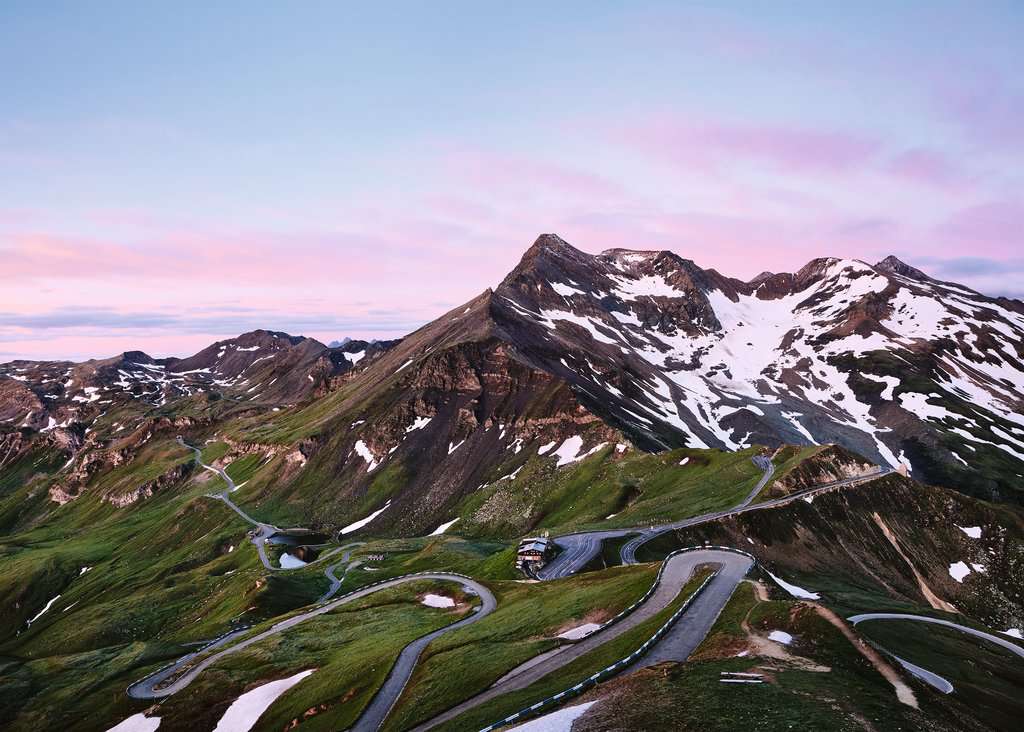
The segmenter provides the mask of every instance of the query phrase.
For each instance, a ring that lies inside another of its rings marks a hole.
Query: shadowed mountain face
[[[517,474],[533,458],[561,466],[606,447],[654,451],[683,446],[734,450],[752,445],[835,443],[881,464],[906,465],[914,477],[980,496],[1019,502],[1024,456],[1024,303],[990,298],[951,283],[939,282],[891,257],[873,266],[854,260],[816,259],[794,274],[763,273],[749,282],[729,278],[669,252],[613,250],[589,256],[550,234],[539,238],[504,282],[397,342],[344,341],[333,349],[307,338],[260,330],[218,343],[187,359],[153,359],[139,352],[82,364],[14,362],[0,366],[0,469],[41,446],[61,452],[50,495],[63,503],[83,493],[105,471],[132,460],[148,441],[173,433],[228,441],[235,455],[261,453],[275,479],[253,482],[255,500],[331,529],[385,507],[373,530],[408,535],[432,529],[479,488]]]

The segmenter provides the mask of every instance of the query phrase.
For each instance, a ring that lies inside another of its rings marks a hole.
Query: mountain
[[[795,273],[764,273],[746,283],[665,251],[610,250],[597,255],[581,252],[554,235],[543,235],[501,283],[397,342],[346,341],[334,349],[304,337],[260,330],[214,344],[186,359],[154,359],[137,352],[83,364],[14,362],[0,367],[0,420],[7,420],[6,451],[25,455],[32,439],[46,438],[64,452],[73,480],[61,479],[50,495],[63,500],[81,493],[91,480],[81,465],[123,463],[126,433],[150,440],[153,431],[219,434],[236,454],[259,453],[274,467],[273,478],[253,481],[254,501],[329,529],[386,507],[374,530],[406,536],[430,530],[474,495],[481,515],[499,516],[520,471],[548,470],[615,446],[616,455],[634,447],[651,453],[677,447],[735,450],[755,445],[835,443],[882,465],[905,466],[913,477],[985,498],[1020,502],[1024,454],[1024,304],[933,279],[891,256],[874,265],[835,258],[815,259]],[[527,525],[540,519],[536,505],[527,510]]]
[[[542,236],[490,297],[491,317],[513,336],[521,358],[568,381],[584,404],[650,451],[676,446],[738,448],[753,444],[839,443],[884,465],[905,465],[915,477],[989,498],[1020,501],[1019,478],[1024,468],[1024,302],[988,297],[959,285],[932,279],[891,256],[873,266],[856,260],[815,259],[794,274],[765,273],[748,282],[726,277],[669,252],[611,250],[595,256],[580,252],[553,235]]]
[[[321,670],[270,706],[258,729],[354,729],[417,638],[427,638],[386,729],[406,729],[487,693],[530,663],[554,663],[558,676],[475,707],[443,729],[479,729],[563,689],[577,690],[620,654],[640,652],[673,606],[687,609],[671,633],[708,633],[686,662],[638,663],[586,692],[599,705],[574,724],[589,729],[792,728],[976,730],[1011,729],[1020,716],[1020,665],[959,636],[878,624],[852,628],[842,618],[883,611],[942,617],[1018,639],[1024,624],[1024,527],[1019,478],[1024,471],[1021,396],[1024,305],[935,280],[891,257],[877,263],[818,258],[795,273],[763,273],[746,283],[666,252],[615,249],[591,256],[550,235],[540,237],[503,281],[398,341],[323,343],[261,330],[213,344],[190,357],[156,359],[138,351],[82,363],[17,361],[0,369],[0,728],[106,730],[123,721],[170,729],[212,729],[244,693],[302,670]],[[710,543],[757,556],[744,582],[696,593],[706,573],[654,565],[673,550]],[[126,692],[203,654],[239,651],[156,704]],[[548,581],[526,582],[514,566],[519,539],[548,534],[566,571]],[[627,635],[589,634],[597,655],[550,654],[573,643],[571,632],[607,622]],[[955,685],[954,694],[929,688],[896,665],[896,654]],[[441,639],[437,632],[461,617],[482,620],[470,633]],[[479,601],[493,591],[497,611],[473,613],[468,577]],[[881,473],[875,463],[909,467],[911,476]],[[721,683],[737,676],[765,682],[748,688]],[[326,597],[354,604],[327,614]]]

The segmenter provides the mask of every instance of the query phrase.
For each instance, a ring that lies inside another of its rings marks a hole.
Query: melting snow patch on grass
[[[558,457],[557,466],[559,467],[574,462],[579,459],[578,455],[583,443],[582,437],[578,436],[574,436],[566,439],[557,449],[553,454]]]
[[[1014,628],[1010,628],[1005,631],[999,631],[1003,634],[1015,638],[1020,639],[1024,639],[1024,633],[1022,633],[1021,629]]]
[[[812,592],[795,585],[789,583],[769,572],[769,576],[780,586],[791,595],[798,598],[815,600],[820,599],[820,594]]]
[[[570,732],[574,721],[581,717],[590,707],[598,702],[594,701],[573,706],[550,713],[521,725],[511,728],[508,732]]]
[[[46,603],[42,610],[30,619],[27,624],[29,626],[37,620],[41,616],[49,610],[52,606],[62,595],[58,594]]]
[[[284,569],[291,569],[303,567],[308,563],[286,552],[280,556],[280,566]]]
[[[455,606],[455,600],[449,597],[435,594],[427,594],[421,599],[421,603],[427,606],[435,608],[450,608]]]
[[[344,535],[355,531],[366,525],[386,510],[391,504],[390,498],[383,507],[372,513],[368,516],[345,527],[340,530],[340,534]]]
[[[367,468],[367,472],[371,472],[380,464],[364,442],[362,440],[358,440],[354,446],[354,450],[358,455],[364,459],[368,466]]]
[[[963,580],[971,571],[970,567],[964,562],[960,561],[949,565],[949,573],[952,578],[960,584]]]
[[[792,635],[784,631],[774,630],[769,633],[768,638],[784,645],[788,645],[792,643],[793,639]]]
[[[239,696],[228,708],[218,723],[214,732],[248,732],[255,724],[263,713],[283,694],[289,689],[314,672],[314,668],[299,673],[287,678],[261,685]]]
[[[570,629],[558,635],[557,637],[570,640],[577,640],[585,637],[598,630],[601,626],[595,623],[587,623]]]
[[[961,531],[969,537],[975,539],[981,539],[981,527],[965,527],[957,526]]]
[[[159,717],[147,717],[142,713],[137,713],[127,718],[107,731],[108,732],[152,732],[160,727],[161,720]]]
[[[435,536],[444,534],[447,530],[459,520],[458,517],[450,521],[442,524],[433,531],[430,535]]]

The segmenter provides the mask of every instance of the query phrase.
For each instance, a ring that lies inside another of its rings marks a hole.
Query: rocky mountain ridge
[[[382,510],[373,530],[402,536],[429,531],[471,496],[502,480],[514,480],[531,461],[560,467],[604,449],[659,451],[676,447],[736,449],[754,445],[837,444],[878,464],[907,467],[915,478],[990,499],[1021,501],[1024,447],[1024,302],[983,296],[953,283],[939,282],[891,257],[874,265],[832,258],[815,259],[795,273],[764,273],[745,283],[668,252],[615,249],[590,256],[553,235],[541,236],[502,282],[397,342],[346,341],[332,349],[310,339],[261,330],[214,344],[187,359],[153,359],[139,352],[82,364],[13,362],[0,367],[0,432],[17,432],[20,455],[41,439],[65,455],[51,496],[70,501],[96,480],[85,466],[100,472],[130,445],[133,455],[169,421],[197,441],[216,438],[231,445],[232,454],[264,454],[271,477],[250,484],[256,503],[282,506],[325,529]]]

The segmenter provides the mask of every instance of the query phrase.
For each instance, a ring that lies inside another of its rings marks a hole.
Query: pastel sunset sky
[[[554,232],[586,252],[609,248],[666,249],[744,280],[764,270],[792,271],[816,256],[848,256],[874,262],[891,253],[937,277],[962,282],[990,295],[1024,295],[1024,2],[514,2],[179,2],[181,3],[6,1],[0,13],[0,358],[90,358],[138,348],[157,356],[191,354],[213,341],[260,327],[320,338],[400,336],[499,282],[540,232]]]

